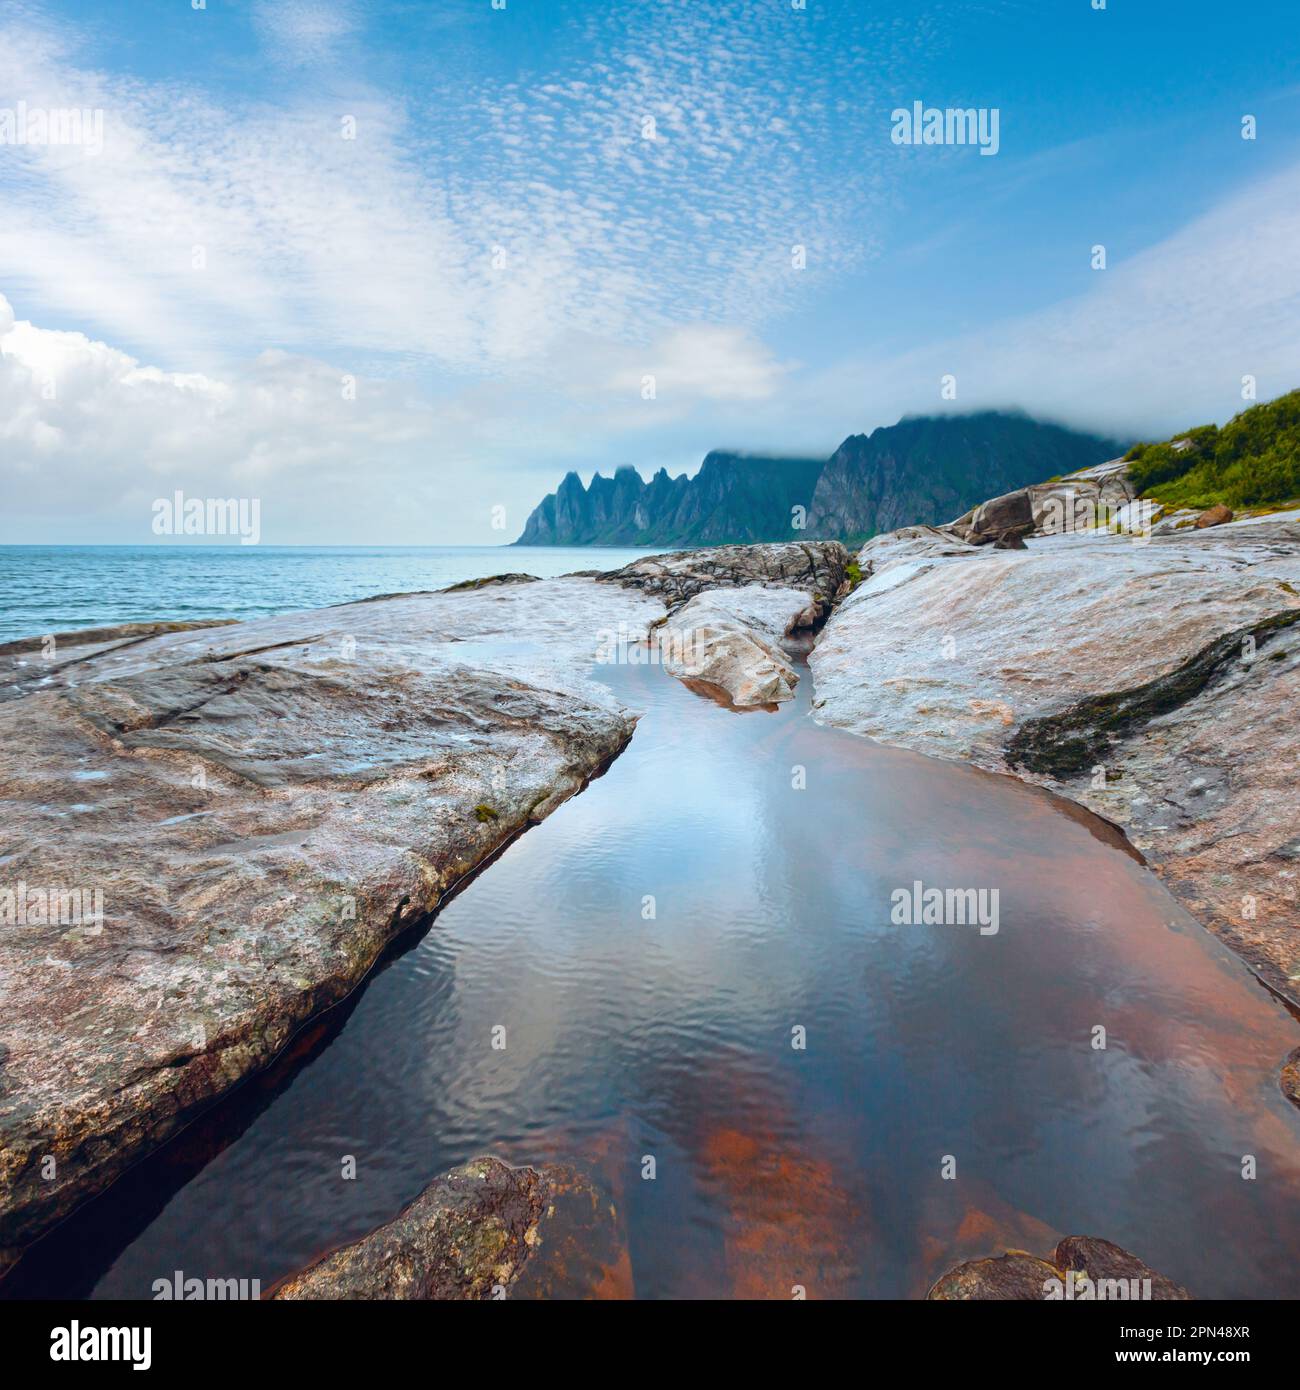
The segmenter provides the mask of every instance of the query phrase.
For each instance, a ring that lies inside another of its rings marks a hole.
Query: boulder
[[[1184,1288],[1145,1265],[1139,1258],[1110,1241],[1098,1237],[1069,1236],[1058,1242],[1052,1263],[1069,1274],[1084,1275],[1094,1283],[1098,1296],[1105,1296],[1108,1291],[1105,1285],[1113,1281],[1129,1282],[1136,1280],[1143,1293],[1145,1281],[1150,1281],[1151,1301],[1187,1301],[1192,1297]]]
[[[1001,1256],[976,1260],[959,1265],[941,1277],[928,1292],[927,1299],[935,1301],[1016,1301],[1043,1300],[1045,1284],[1061,1278],[1061,1271],[1046,1261],[1022,1251],[1009,1251]]]
[[[1300,1047],[1296,1047],[1288,1056],[1282,1068],[1280,1078],[1280,1084],[1283,1094],[1294,1104],[1300,1107]]]
[[[1109,1241],[1097,1237],[1075,1236],[1063,1238],[1046,1260],[1021,1251],[1007,1251],[1004,1255],[965,1262],[943,1275],[930,1290],[926,1298],[938,1301],[1041,1301],[1065,1298],[1068,1283],[1074,1299],[1082,1301],[1126,1301],[1149,1298],[1153,1301],[1185,1301],[1192,1297],[1185,1289],[1146,1266],[1140,1259]]]
[[[1234,512],[1224,504],[1216,504],[1198,515],[1194,524],[1197,530],[1229,523],[1234,519]]]
[[[749,586],[705,591],[678,608],[656,634],[664,669],[678,678],[708,686],[723,693],[732,706],[742,708],[772,705],[792,698],[798,677],[783,646],[816,622],[820,607],[805,591]]]
[[[1029,533],[1025,527],[1004,530],[993,543],[995,549],[1012,550],[1022,550],[1027,549],[1024,536]]]
[[[1009,530],[1024,534],[1032,533],[1035,525],[1030,491],[1026,487],[989,500],[976,507],[965,524],[964,538],[974,545],[990,544]],[[963,523],[954,523],[959,528]]]
[[[800,590],[818,602],[824,612],[844,581],[850,555],[837,540],[720,546],[705,550],[681,551],[644,558],[602,576],[606,582],[656,595],[673,609],[706,589],[759,585]]]
[[[266,1292],[269,1299],[291,1301],[330,1300],[441,1300],[613,1298],[632,1296],[630,1261],[619,1232],[615,1208],[585,1176],[567,1167],[513,1168],[493,1157],[479,1157],[437,1178],[394,1219],[364,1237],[336,1249]]]

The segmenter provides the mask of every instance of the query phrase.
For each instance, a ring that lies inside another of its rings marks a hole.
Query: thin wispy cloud
[[[836,91],[853,90],[860,105],[869,75],[866,50],[842,53],[830,64],[807,37],[816,20],[738,6],[711,6],[709,14],[663,4],[617,11],[586,22],[572,42],[601,56],[575,76],[571,65],[480,93],[469,106],[362,87],[316,95],[310,82],[278,99],[224,104],[200,88],[119,78],[82,66],[74,38],[25,27],[0,34],[0,86],[42,106],[92,106],[105,111],[105,148],[93,159],[74,149],[33,149],[20,154],[0,235],[0,270],[10,294],[85,316],[105,335],[167,355],[265,344],[426,357],[453,371],[488,370],[538,357],[569,331],[642,342],[682,319],[755,325],[782,311],[804,287],[792,267],[792,247],[804,246],[811,281],[872,252],[870,158],[852,178],[821,183],[828,143],[852,139],[854,117]],[[269,53],[318,58],[357,42],[351,11],[304,2],[254,8],[254,23]]]
[[[345,0],[256,0],[253,15],[254,24],[266,47],[277,61],[290,66],[323,62],[336,57],[343,41],[356,33],[357,21],[354,7]]]

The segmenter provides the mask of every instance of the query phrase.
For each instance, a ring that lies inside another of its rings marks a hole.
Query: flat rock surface
[[[564,1167],[513,1168],[490,1156],[473,1160],[436,1179],[392,1221],[359,1240],[339,1248],[269,1291],[268,1298],[284,1300],[398,1300],[524,1298],[619,1298],[633,1295],[630,1261],[620,1235],[615,1207],[583,1175]]]
[[[1181,531],[1141,543],[1125,537],[1056,536],[1031,540],[1025,552],[967,548],[929,532],[874,539],[860,554],[865,580],[831,617],[810,658],[819,720],[889,743],[1018,775],[1056,789],[1120,825],[1191,911],[1244,955],[1268,983],[1300,1003],[1299,780],[1293,774],[1300,692],[1300,526],[1286,520]]]
[[[12,644],[0,656],[0,794],[7,806],[0,842],[0,923],[0,1268],[22,1246],[253,1071],[268,1063],[302,1024],[349,993],[396,934],[434,909],[453,886],[518,831],[580,789],[630,738],[636,721],[590,673],[602,625],[644,634],[665,612],[659,600],[575,577],[388,598],[203,630],[76,636],[43,653],[40,643]]]

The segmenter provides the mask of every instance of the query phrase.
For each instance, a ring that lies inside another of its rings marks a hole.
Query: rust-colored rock
[[[1234,518],[1234,512],[1224,504],[1217,504],[1202,512],[1197,518],[1194,524],[1197,529],[1203,529],[1231,522]]]

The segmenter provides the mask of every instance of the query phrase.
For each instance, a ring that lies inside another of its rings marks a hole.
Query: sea
[[[64,546],[0,545],[0,642],[128,622],[228,618],[241,620],[344,603],[382,594],[438,589],[465,580],[522,571],[544,579],[579,570],[613,570],[656,550],[607,547],[439,546],[96,545]]]

